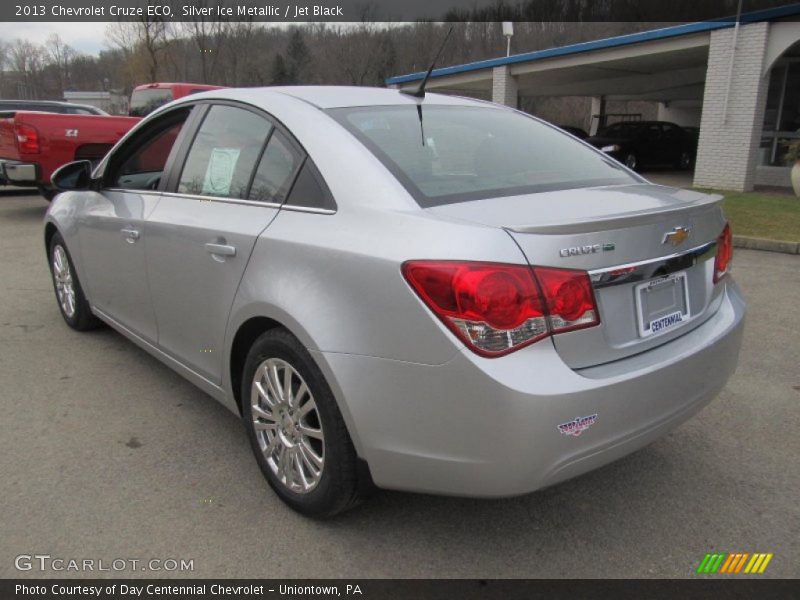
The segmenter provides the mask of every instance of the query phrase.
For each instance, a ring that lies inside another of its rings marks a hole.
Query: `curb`
[[[743,236],[733,235],[733,247],[740,248],[797,255],[800,253],[800,243],[796,242],[783,241]]]

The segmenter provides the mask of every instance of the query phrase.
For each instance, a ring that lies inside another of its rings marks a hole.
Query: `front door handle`
[[[138,230],[131,228],[121,228],[121,233],[126,241],[132,244],[136,242],[140,237],[140,233]]]
[[[210,243],[206,243],[205,247],[208,252],[214,255],[223,256],[228,256],[232,257],[236,255],[236,249],[234,246],[222,244]]]

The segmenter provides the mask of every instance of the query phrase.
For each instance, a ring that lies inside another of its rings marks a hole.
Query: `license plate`
[[[635,293],[638,317],[638,329],[641,337],[648,337],[661,334],[680,326],[689,316],[689,301],[687,276],[685,271],[648,281],[636,286]]]

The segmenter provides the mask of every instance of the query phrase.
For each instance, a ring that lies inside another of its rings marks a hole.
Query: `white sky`
[[[106,29],[110,22],[72,22],[68,23],[50,22],[0,22],[0,41],[11,42],[16,38],[27,39],[32,42],[42,44],[53,32],[58,33],[65,42],[80,52],[86,54],[97,54],[101,51],[108,48],[105,35]],[[277,23],[265,22],[261,24],[266,27],[287,27],[290,23]],[[380,25],[389,27],[405,25],[403,23],[380,23]],[[353,24],[343,22],[329,24],[347,28]],[[303,22],[292,23],[302,26]]]
[[[15,38],[27,39],[32,42],[41,44],[54,32],[59,34],[64,41],[79,51],[86,54],[95,54],[106,48],[105,35],[107,23],[101,22],[75,22],[68,23],[46,22],[1,22],[0,27],[0,41],[11,42]]]

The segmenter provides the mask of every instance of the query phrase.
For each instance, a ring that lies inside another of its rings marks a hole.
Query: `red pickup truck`
[[[63,114],[27,111],[0,111],[0,184],[24,187],[37,187],[46,198],[50,199],[56,194],[50,183],[51,174],[59,167],[69,162],[85,159],[98,162],[122,136],[141,119],[132,117]]]
[[[124,134],[145,115],[161,105],[178,98],[191,94],[220,88],[220,86],[186,83],[152,83],[139,86],[132,93],[130,105],[130,117],[102,116],[24,111],[3,111],[0,106],[0,185],[10,185],[22,187],[36,187],[49,201],[56,193],[50,182],[51,175],[58,167],[76,160],[99,161]]]

